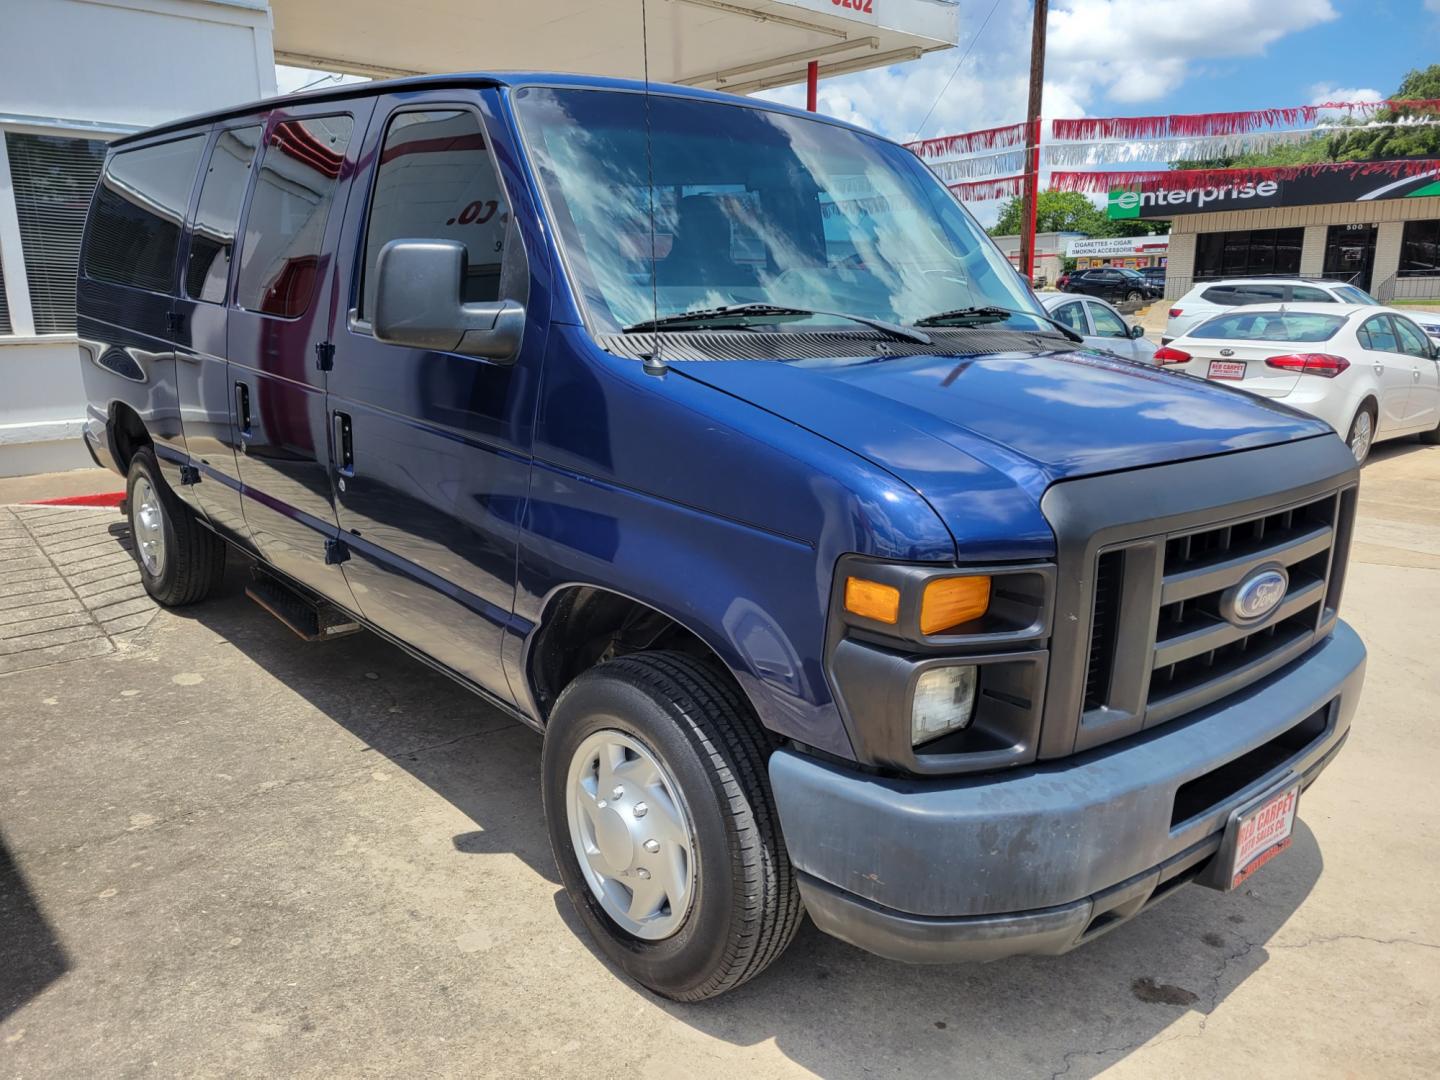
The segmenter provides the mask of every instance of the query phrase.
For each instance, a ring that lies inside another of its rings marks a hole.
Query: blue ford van
[[[1285,850],[1302,794],[1344,743],[1363,677],[1364,647],[1338,615],[1356,500],[1356,462],[1325,425],[1267,401],[1090,351],[1056,323],[946,187],[903,147],[829,119],[724,94],[569,76],[473,74],[340,87],[186,119],[115,142],[93,201],[81,257],[78,314],[92,453],[128,478],[127,510],[146,587],[164,605],[197,603],[216,587],[231,548],[254,562],[250,594],[307,639],[368,627],[543,733],[543,796],[554,853],[571,899],[602,950],[641,984],[680,1001],[712,997],[756,975],[782,953],[805,912],[823,930],[888,958],[932,962],[1063,952],[1113,928],[1189,881],[1228,890]]]

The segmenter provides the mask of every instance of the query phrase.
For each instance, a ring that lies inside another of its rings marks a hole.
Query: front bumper
[[[1135,737],[1062,760],[984,776],[944,780],[885,778],[835,766],[787,749],[771,756],[770,774],[786,842],[807,908],[819,928],[873,953],[910,962],[980,961],[1021,953],[1061,953],[1117,925],[1198,874],[1217,850],[1230,812],[1289,771],[1308,785],[1333,758],[1347,735],[1364,675],[1365,649],[1355,632],[1339,621],[1330,637],[1289,666],[1219,703]],[[1195,793],[1214,790],[1217,798],[1195,804]]]

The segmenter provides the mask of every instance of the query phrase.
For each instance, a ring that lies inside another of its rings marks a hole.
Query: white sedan
[[[1084,337],[1087,345],[1128,359],[1144,363],[1153,363],[1152,356],[1158,346],[1145,339],[1143,327],[1138,325],[1131,327],[1114,307],[1102,300],[1092,296],[1057,293],[1040,294],[1041,302],[1052,317]]]
[[[1380,306],[1317,303],[1243,307],[1204,322],[1155,352],[1156,364],[1276,400],[1324,420],[1347,439],[1357,461],[1364,461],[1375,441],[1416,434],[1429,442],[1440,442],[1440,350],[1410,318]]]

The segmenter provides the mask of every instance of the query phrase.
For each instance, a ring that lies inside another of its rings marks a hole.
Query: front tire
[[[1124,298],[1126,301],[1133,302],[1142,300],[1143,296],[1140,292],[1132,290],[1126,293]]]
[[[1376,414],[1373,405],[1367,402],[1359,408],[1352,422],[1346,441],[1358,465],[1363,464],[1368,457],[1374,441]]]
[[[775,745],[728,676],[715,665],[678,652],[652,652],[619,657],[580,675],[559,697],[547,726],[542,762],[543,797],[552,848],[570,899],[602,952],[638,982],[661,995],[679,1001],[699,1001],[726,992],[760,973],[784,951],[798,929],[802,908],[769,786],[766,760]]]
[[[225,569],[226,543],[200,523],[193,510],[178,499],[161,476],[152,448],[145,446],[134,452],[127,475],[127,512],[142,580],[148,594],[164,607],[178,607],[201,601],[218,586]]]

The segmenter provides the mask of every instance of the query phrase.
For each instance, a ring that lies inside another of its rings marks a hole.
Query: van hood
[[[1331,430],[1326,425],[1286,407],[1198,379],[1084,350],[982,354],[776,360],[672,361],[671,366],[687,376],[786,419],[847,448],[905,481],[931,504],[956,538],[959,557],[1037,557],[1053,552],[1053,535],[1039,513],[1039,499],[1053,482],[1089,475],[1140,468],[1315,437]]]

